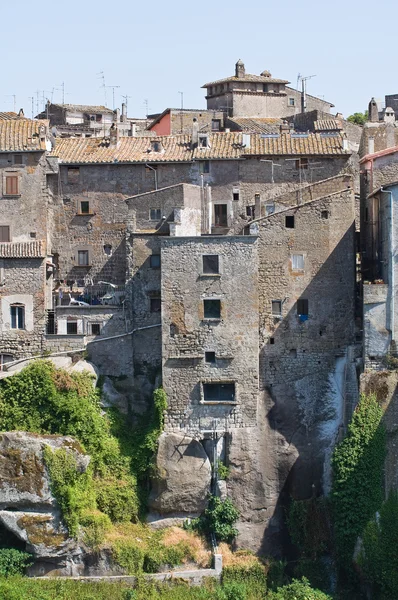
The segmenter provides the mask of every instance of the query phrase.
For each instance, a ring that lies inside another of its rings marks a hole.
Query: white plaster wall
[[[16,294],[2,297],[1,300],[1,305],[2,321],[0,324],[0,331],[15,332],[16,334],[19,330],[15,329],[11,329],[11,318],[10,305],[15,304],[21,304],[25,306],[25,331],[33,331],[34,327],[33,310],[33,296],[31,295]]]

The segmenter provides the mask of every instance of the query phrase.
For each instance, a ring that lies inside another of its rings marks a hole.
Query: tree
[[[368,119],[368,111],[363,112],[365,113],[357,112],[356,112],[348,117],[347,120],[348,121],[355,124],[360,125],[364,125]]]

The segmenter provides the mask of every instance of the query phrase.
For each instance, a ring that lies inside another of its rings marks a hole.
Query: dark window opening
[[[209,299],[203,301],[204,305],[204,319],[221,319],[221,301],[216,299]]]
[[[297,314],[303,316],[308,316],[308,299],[299,299],[297,302]]]
[[[271,304],[272,306],[272,314],[278,316],[280,316],[282,313],[282,301],[278,300],[272,300]]]
[[[14,161],[13,161],[15,165],[22,165],[23,163],[23,158],[22,154],[15,154],[14,157]]]
[[[271,337],[270,339],[269,337],[269,342],[272,346],[275,342],[275,338]]]
[[[90,205],[89,201],[81,201],[80,204],[80,213],[83,214],[89,214],[90,212]]]
[[[322,219],[328,219],[329,217],[329,211],[325,210],[321,212],[321,215]]]
[[[150,209],[150,220],[158,221],[161,220],[162,214],[162,213],[161,209]]]
[[[199,165],[200,173],[204,174],[208,174],[210,171],[210,162],[208,161],[200,161]]]
[[[68,167],[67,170],[67,180],[69,184],[74,184],[79,182],[80,171],[79,167]]]
[[[11,321],[11,329],[25,329],[25,306],[16,304],[18,305],[11,305],[10,309]]]
[[[285,219],[285,227],[288,228],[295,228],[295,217],[293,216],[286,216]]]
[[[233,194],[233,200],[235,201],[239,201],[239,191],[234,191]]]
[[[4,365],[13,361],[14,360],[14,356],[10,354],[2,354],[4,353],[0,354],[0,371],[3,371],[4,369]]]
[[[30,232],[30,238],[35,239],[36,237],[36,232]]]
[[[161,152],[162,150],[162,146],[161,142],[157,141],[152,141],[151,144],[151,150],[154,152]]]
[[[203,136],[199,135],[199,147],[202,148],[207,148],[208,146],[208,139],[207,135]]]
[[[205,352],[205,362],[210,363],[215,363],[216,361],[216,357],[215,352],[211,351],[207,351],[209,352]]]
[[[266,93],[268,92],[268,84],[263,83],[263,92]]]
[[[248,205],[250,206],[246,206],[246,216],[251,217],[249,218],[254,218],[255,214],[255,205]]]
[[[154,313],[157,312],[161,312],[161,298],[159,297],[155,297],[150,299],[150,312]]]
[[[289,356],[293,358],[296,358],[297,356],[297,350],[295,349],[291,349],[289,352]]]
[[[212,119],[212,131],[220,131],[221,125],[221,120],[219,119]]]
[[[203,264],[203,273],[206,274],[218,274],[219,272],[219,256],[217,255],[204,255],[202,256]]]
[[[91,323],[91,334],[94,335],[99,335],[101,331],[101,324],[99,323]]]
[[[78,331],[77,330],[77,321],[67,321],[67,335],[77,335]]]
[[[307,170],[309,162],[308,163],[308,158],[300,158],[295,161],[296,168],[297,170],[302,169]]]
[[[89,254],[88,250],[80,250],[82,251],[78,251],[78,265],[81,266],[88,266],[89,264]]]
[[[108,244],[106,244],[103,246],[104,252],[107,256],[111,256],[112,254],[112,245]]]
[[[161,265],[160,256],[160,254],[152,254],[150,257],[150,267],[154,269],[159,269]]]
[[[235,401],[235,383],[207,383],[203,385],[204,400],[207,401],[231,402]]]
[[[173,337],[179,333],[178,327],[175,323],[171,323],[170,326],[170,336]]]
[[[101,123],[102,121],[102,114],[97,114],[96,117],[96,121],[97,123]]]
[[[0,226],[0,242],[10,242],[10,227],[8,226]]]
[[[290,99],[289,97],[289,106],[294,106],[295,104],[295,99],[291,97]]]
[[[227,227],[228,223],[227,216],[227,204],[215,204],[214,206],[215,222],[215,226],[218,227],[218,226],[223,227]]]

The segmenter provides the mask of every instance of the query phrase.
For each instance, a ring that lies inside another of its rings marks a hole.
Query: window
[[[150,212],[150,220],[157,221],[161,220],[162,213],[161,209],[152,209],[151,207]]]
[[[263,92],[266,93],[268,92],[268,84],[263,83]]]
[[[101,324],[99,323],[90,323],[89,326],[90,324],[89,330],[91,330],[91,335],[99,335],[101,332]]]
[[[79,180],[80,172],[79,167],[68,167],[67,170],[67,182],[70,184],[75,184],[79,182]]]
[[[162,145],[160,141],[151,141],[151,151],[154,152],[162,152]]]
[[[89,254],[88,250],[79,250],[78,253],[78,266],[88,266],[89,264]]]
[[[286,216],[285,219],[285,227],[288,228],[295,228],[295,221],[294,216]]]
[[[200,135],[199,133],[199,137],[198,144],[200,148],[208,148],[208,136],[206,135]]]
[[[215,352],[211,351],[207,351],[206,353],[205,351],[205,362],[210,363],[215,363],[216,361],[216,357]]]
[[[19,179],[18,175],[6,175],[5,179],[6,181],[6,186],[5,195],[19,195]]]
[[[78,332],[77,327],[77,321],[67,321],[67,326],[66,331],[67,335],[77,335]]]
[[[295,271],[303,271],[304,269],[304,255],[302,254],[293,254],[292,257],[292,269]]]
[[[269,337],[269,341],[270,345],[274,345],[275,341],[275,338],[271,337],[270,339]]]
[[[290,349],[289,352],[289,356],[292,358],[297,358],[297,350],[295,349]]]
[[[220,131],[221,125],[221,120],[219,119],[212,119],[212,131]]]
[[[308,316],[308,299],[299,299],[297,302],[297,314],[301,316]]]
[[[204,309],[204,319],[221,319],[221,301],[217,299],[208,299],[203,301]]]
[[[295,106],[295,98],[291,97],[289,99],[289,106]]]
[[[25,306],[20,304],[10,305],[11,327],[13,329],[25,329]]]
[[[97,123],[101,123],[102,121],[102,114],[97,114],[96,117],[96,121]]]
[[[152,313],[157,312],[161,312],[161,300],[160,296],[158,297],[156,297],[150,298],[150,312]]]
[[[80,214],[90,214],[90,205],[89,201],[81,201],[80,204]]]
[[[308,168],[308,158],[300,158],[295,161],[295,167],[297,170],[302,169],[307,170]]]
[[[0,354],[0,371],[3,371],[4,369],[4,365],[13,361],[14,360],[14,356],[10,354]]]
[[[203,389],[204,401],[232,402],[235,401],[235,383],[203,383]]]
[[[250,206],[246,206],[246,216],[251,217],[249,218],[254,218],[255,216],[255,205],[248,205]]]
[[[13,164],[16,165],[22,165],[23,163],[23,158],[22,154],[17,154],[13,155]]]
[[[280,316],[282,313],[282,301],[278,300],[272,300],[271,302],[272,314],[276,316]]]
[[[266,214],[267,216],[274,213],[275,211],[275,205],[273,204],[268,204],[265,206]]]
[[[157,165],[155,164],[156,165],[151,165],[151,167],[150,167],[146,165],[145,168],[145,172],[146,176],[154,176],[154,171],[158,170],[157,169]]]
[[[210,171],[210,162],[208,161],[200,161],[199,164],[199,169],[201,174],[208,174]]]
[[[237,189],[233,189],[233,200],[235,201],[239,201],[239,190]]]
[[[36,239],[37,234],[35,234],[37,233],[32,231],[29,235],[30,235],[30,238],[35,239]]]
[[[322,219],[328,219],[329,217],[329,211],[325,210],[321,212],[321,215]]]
[[[227,204],[215,204],[214,206],[215,222],[215,226],[226,227],[228,226],[227,211]]]
[[[218,274],[219,272],[219,256],[217,255],[204,255],[202,256],[203,266],[203,274]]]
[[[8,226],[0,226],[0,242],[10,242],[10,227]]]
[[[103,246],[104,252],[107,256],[111,256],[112,254],[112,245],[108,244],[106,244]]]
[[[161,265],[160,256],[160,254],[152,254],[150,257],[150,267],[154,269],[159,269]]]

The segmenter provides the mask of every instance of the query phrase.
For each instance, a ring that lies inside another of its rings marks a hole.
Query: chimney
[[[196,118],[193,118],[192,129],[192,148],[196,148],[198,146],[199,136],[199,124]]]
[[[118,146],[119,138],[119,130],[116,124],[114,123],[113,123],[110,129],[109,135],[110,139],[110,147],[116,147]]]
[[[121,122],[127,122],[127,107],[125,103],[122,103],[122,109]]]
[[[343,143],[343,151],[348,151],[349,147],[348,149],[348,139],[344,137],[342,141]]]
[[[291,127],[287,121],[283,120],[280,126],[280,133],[290,133]]]
[[[242,146],[248,149],[250,149],[251,143],[251,137],[250,133],[243,133],[242,136]]]
[[[244,64],[241,59],[239,59],[236,64],[235,67],[235,76],[238,78],[244,78],[245,76],[245,68]]]
[[[368,110],[368,120],[371,122],[379,122],[378,107],[374,97],[373,97],[369,103]]]
[[[113,119],[115,123],[119,123],[120,121],[120,109],[118,108],[114,110],[114,115]]]
[[[24,112],[22,108],[19,110],[18,117],[20,118],[24,118]]]

